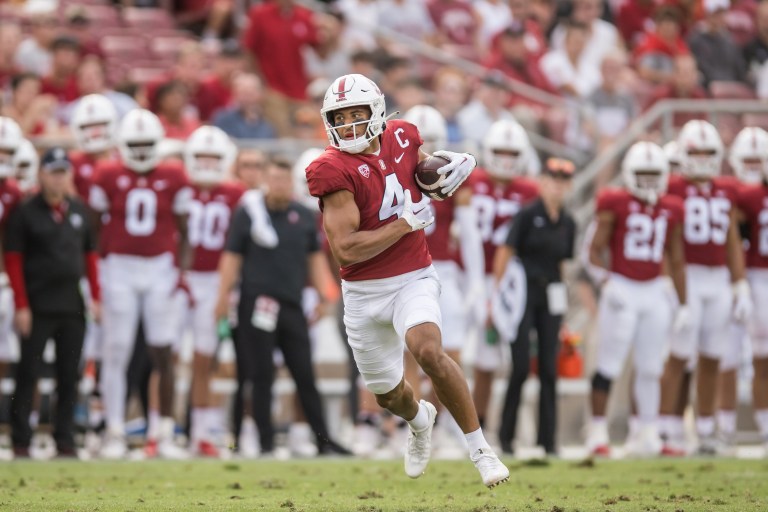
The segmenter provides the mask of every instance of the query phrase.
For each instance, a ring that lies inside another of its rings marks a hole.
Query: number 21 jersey
[[[664,250],[669,240],[669,235],[675,226],[683,222],[683,204],[679,198],[667,195],[661,197],[654,206],[640,201],[624,189],[605,189],[598,195],[596,208],[598,213],[607,212],[614,214],[614,222],[609,244],[611,256],[611,271],[615,273],[637,281],[645,281],[653,279],[661,275]]]
[[[118,160],[111,160],[99,164],[96,173],[96,178],[91,188],[89,203],[93,209],[102,213],[101,251],[103,255],[118,254],[146,257],[157,256],[167,252],[176,253],[179,241],[176,215],[184,215],[188,213],[192,191],[182,165],[175,162],[164,162],[148,173],[137,173],[127,168]]]

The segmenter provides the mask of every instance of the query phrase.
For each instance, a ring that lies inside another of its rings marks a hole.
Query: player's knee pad
[[[606,377],[599,372],[597,372],[593,375],[592,382],[592,389],[602,391],[609,393],[611,388],[612,380]]]

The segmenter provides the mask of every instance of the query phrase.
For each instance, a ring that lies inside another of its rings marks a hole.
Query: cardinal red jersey
[[[96,167],[99,160],[94,156],[96,155],[74,150],[69,152],[68,156],[73,166],[73,180],[76,192],[83,200],[87,202],[90,194],[90,187],[94,180]]]
[[[683,222],[684,210],[682,201],[679,197],[667,195],[661,197],[655,205],[650,205],[639,200],[623,189],[605,189],[598,195],[596,207],[597,213],[608,212],[614,215],[614,226],[609,243],[611,255],[611,271],[631,279],[641,281],[651,280],[661,275],[664,250],[668,243],[673,228]]]
[[[104,255],[111,253],[147,257],[155,256],[168,252],[176,253],[179,239],[176,214],[187,214],[192,191],[182,166],[175,162],[161,163],[152,171],[145,173],[137,173],[125,167],[119,160],[109,160],[98,164],[89,200],[91,207],[106,214],[102,216],[101,250]]]
[[[505,184],[494,181],[485,169],[476,169],[471,176],[469,183],[473,190],[472,205],[476,212],[484,248],[486,273],[490,275],[493,271],[494,254],[497,247],[505,243],[513,218],[521,208],[525,204],[538,196],[538,187],[536,183],[526,178],[518,177]]]
[[[9,179],[2,179],[0,182],[0,229],[4,228],[10,214],[20,202],[23,196],[23,195],[15,182]]]
[[[188,234],[190,245],[193,250],[193,259],[191,267],[192,271],[209,272],[217,270],[220,256],[224,246],[232,213],[246,189],[238,183],[224,183],[207,190],[197,185],[192,185],[193,195],[189,205]]]
[[[746,264],[748,268],[768,268],[768,186],[764,185],[744,186],[739,192],[738,205],[745,216],[746,221],[749,226],[749,246],[746,257]]]
[[[730,221],[730,215],[737,199],[737,185],[732,179],[719,177],[707,182],[696,184],[678,175],[674,175],[669,178],[668,194],[682,198],[684,202],[685,217],[684,230],[686,263],[710,266],[724,266],[727,262],[727,250],[726,245]]]
[[[360,212],[360,231],[374,230],[397,220],[402,212],[405,189],[410,190],[415,212],[429,205],[429,199],[421,193],[415,182],[414,171],[419,159],[419,148],[423,142],[415,126],[402,120],[388,121],[380,138],[381,148],[378,154],[348,154],[331,146],[307,167],[306,173],[309,190],[312,195],[319,198],[322,210],[322,196],[341,190],[350,191]],[[425,233],[419,230],[407,234],[380,254],[366,261],[341,267],[341,279],[352,281],[387,278],[424,268],[431,264]]]
[[[429,251],[434,261],[460,261],[459,248],[458,242],[455,237],[451,237],[451,230],[454,220],[454,214],[455,202],[451,196],[442,201],[432,201],[431,203],[435,216],[435,222],[430,226],[425,229]]]

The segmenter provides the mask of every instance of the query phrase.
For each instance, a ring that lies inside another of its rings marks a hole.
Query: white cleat
[[[157,447],[157,453],[160,458],[170,460],[186,460],[190,458],[189,452],[184,448],[176,444],[171,440],[163,440],[158,442]]]
[[[627,456],[641,458],[651,458],[659,456],[662,450],[663,444],[655,426],[648,425],[641,428],[625,445],[625,453]]]
[[[490,489],[500,484],[509,480],[510,473],[507,467],[503,464],[492,450],[488,449],[477,449],[471,456],[471,460],[480,473],[484,484]]]
[[[380,430],[375,426],[368,424],[360,424],[355,427],[354,436],[354,443],[352,447],[353,454],[363,457],[370,457],[375,454],[381,443],[381,437]]]
[[[313,435],[310,426],[306,423],[303,422],[291,424],[288,431],[287,440],[288,446],[293,457],[302,458],[311,458],[317,456],[318,452],[317,445],[312,440]]]
[[[119,460],[124,458],[127,456],[128,452],[127,446],[124,437],[118,434],[111,433],[107,433],[103,444],[99,452],[99,456],[103,459],[110,460]]]
[[[405,455],[404,459],[405,471],[408,476],[412,478],[417,478],[423,474],[429,462],[431,454],[431,441],[432,433],[437,413],[436,409],[434,405],[422,399],[419,404],[423,404],[427,409],[429,418],[428,426],[424,429],[418,432],[413,431],[409,426],[409,430]]]

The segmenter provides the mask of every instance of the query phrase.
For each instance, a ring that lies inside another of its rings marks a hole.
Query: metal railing
[[[618,161],[620,156],[636,141],[657,123],[661,123],[661,132],[664,140],[670,140],[674,134],[674,115],[680,113],[698,113],[707,115],[715,125],[718,115],[726,114],[737,115],[747,113],[763,114],[768,113],[768,103],[755,100],[704,100],[669,99],[660,101],[632,122],[622,135],[612,145],[602,152],[577,174],[574,179],[572,192],[569,201],[574,217],[583,230],[594,213],[593,184],[599,172],[603,169]]]

